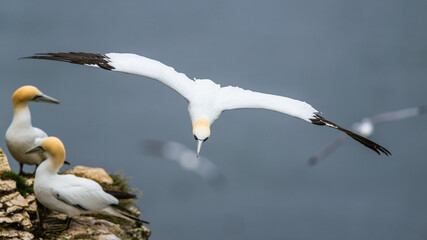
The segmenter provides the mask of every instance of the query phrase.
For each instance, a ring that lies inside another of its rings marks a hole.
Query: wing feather
[[[69,52],[67,53],[39,53],[29,57],[24,57],[24,59],[39,59],[59,61],[95,67],[99,67],[103,69],[138,75],[154,79],[170,87],[183,96],[188,100],[194,85],[194,81],[189,78],[184,74],[176,71],[172,68],[158,61],[135,54],[127,53],[115,53],[99,54],[79,52]]]
[[[72,175],[62,175],[62,177],[66,177],[68,179],[63,181],[58,181],[57,186],[52,187],[52,194],[59,200],[67,204],[75,207],[81,210],[90,211],[94,211],[103,209],[113,204],[118,204],[118,200],[111,195],[103,191],[102,187],[97,183],[91,180],[82,178],[76,177]],[[63,183],[70,183],[65,186],[64,187]]]
[[[223,110],[227,110],[243,108],[258,108],[276,111],[282,113],[298,118],[317,125],[323,125],[340,130],[362,144],[378,153],[383,152],[386,156],[390,155],[390,152],[382,146],[351,131],[343,128],[325,119],[319,115],[318,111],[309,104],[305,102],[281,96],[261,93],[243,89],[236,87],[225,87],[220,90],[220,97],[219,108]]]
[[[379,114],[372,117],[371,120],[372,123],[375,124],[392,121],[395,121],[403,119],[417,116],[425,113],[427,108],[426,106],[418,106],[420,107],[416,107],[404,109],[396,111]]]
[[[247,108],[254,108],[265,109],[275,111],[289,115],[306,121],[311,122],[310,118],[311,119],[315,117],[315,114],[319,112],[309,104],[305,102],[281,96],[276,95],[268,94],[247,90],[237,87],[230,86],[221,88],[220,92],[219,103],[219,107],[223,110],[227,110]]]

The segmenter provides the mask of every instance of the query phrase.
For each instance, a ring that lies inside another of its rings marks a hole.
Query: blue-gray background
[[[316,126],[277,113],[259,110],[226,111],[213,127],[211,137],[202,150],[202,154],[217,164],[228,181],[223,190],[213,188],[195,174],[184,171],[176,164],[144,154],[141,147],[143,139],[174,140],[195,148],[185,100],[160,83],[145,78],[63,63],[17,59],[37,52],[82,51],[101,53],[112,52],[131,52],[159,60],[192,77],[211,79],[222,85],[235,85],[250,89],[292,97],[309,102],[327,118],[346,127],[365,116],[427,103],[427,2],[399,0],[255,1],[208,1],[202,0],[172,1],[15,1],[0,2],[0,130],[5,132],[12,118],[11,93],[21,85],[33,84],[49,95],[61,99],[61,106],[32,103],[33,124],[62,139],[67,149],[67,160],[74,164],[103,167],[112,172],[120,170],[131,178],[131,186],[142,189],[143,197],[138,203],[143,212],[143,217],[151,222],[152,239],[427,239],[427,201],[426,116],[379,126],[372,138],[393,152],[393,157],[380,156],[351,140],[323,162],[310,169],[305,161],[339,133],[335,130]],[[18,169],[17,163],[11,160],[14,171]],[[1,147],[6,148],[2,136]]]

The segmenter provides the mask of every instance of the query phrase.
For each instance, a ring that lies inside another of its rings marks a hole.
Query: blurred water
[[[0,129],[5,132],[13,116],[10,98],[13,91],[23,84],[34,84],[45,93],[62,101],[60,106],[32,102],[33,124],[62,139],[67,149],[67,160],[73,164],[103,167],[112,172],[121,170],[126,176],[132,176],[131,186],[143,189],[143,197],[139,202],[144,218],[151,222],[152,239],[423,239],[427,238],[426,143],[426,116],[379,126],[371,138],[389,149],[394,156],[388,158],[377,155],[354,141],[346,143],[328,158],[313,168],[307,167],[306,160],[338,134],[335,130],[315,126],[277,113],[259,110],[225,112],[213,127],[211,136],[201,153],[216,163],[228,180],[224,190],[213,189],[197,175],[183,170],[178,166],[143,153],[142,144],[144,139],[173,140],[195,148],[185,101],[173,91],[154,81],[139,77],[62,63],[16,59],[39,52],[74,51],[100,52],[132,52],[159,60],[192,77],[209,78],[223,85],[236,85],[250,89],[287,96],[309,102],[328,119],[348,127],[353,122],[374,114],[427,103],[427,58],[427,1],[380,0],[376,1],[194,1],[47,1],[0,1],[0,110]],[[18,165],[12,161],[12,167],[18,171]]]

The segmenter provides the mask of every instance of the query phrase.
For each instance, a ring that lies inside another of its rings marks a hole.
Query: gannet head
[[[26,85],[21,87],[15,91],[12,97],[12,102],[14,106],[17,106],[21,104],[25,104],[30,101],[39,102],[45,102],[59,104],[59,101],[42,93],[39,89],[35,87],[30,85]]]
[[[204,142],[209,138],[210,134],[210,123],[207,119],[203,118],[196,120],[193,126],[193,134],[195,139],[197,143],[197,156],[199,155],[202,144]]]
[[[46,152],[54,167],[57,171],[64,163],[66,154],[64,145],[63,144],[61,140],[60,140],[56,137],[49,137],[44,140],[37,146],[27,151],[26,154],[28,154],[38,152]]]

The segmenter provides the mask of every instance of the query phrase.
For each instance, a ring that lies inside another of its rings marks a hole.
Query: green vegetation
[[[117,173],[111,173],[109,174],[112,179],[113,179],[113,183],[112,184],[100,183],[100,184],[104,190],[109,191],[114,191],[125,192],[127,193],[135,191],[135,189],[131,189],[129,186],[129,182],[130,178],[124,178],[122,174],[119,172],[115,172]],[[124,207],[128,207],[133,205],[133,199],[122,199],[120,200],[119,201],[119,206]]]
[[[29,194],[33,194],[33,188],[28,185],[27,186],[26,180],[24,177],[20,176],[16,173],[12,171],[4,171],[0,173],[0,178],[3,180],[12,180],[16,182],[17,189],[19,193],[23,196],[26,196],[27,192]]]

